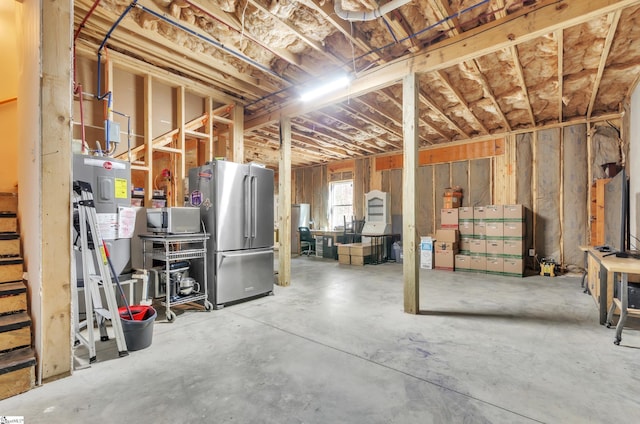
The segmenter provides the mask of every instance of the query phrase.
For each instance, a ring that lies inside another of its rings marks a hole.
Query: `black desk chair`
[[[298,228],[300,236],[301,254],[307,254],[308,257],[312,252],[315,253],[316,240],[312,235],[308,227],[300,227]]]

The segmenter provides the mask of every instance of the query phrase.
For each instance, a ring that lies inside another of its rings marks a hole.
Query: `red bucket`
[[[131,305],[129,308],[134,321],[141,321],[145,319],[149,316],[152,315],[154,310],[151,306],[141,305]],[[121,319],[132,320],[126,307],[120,307],[118,310]]]

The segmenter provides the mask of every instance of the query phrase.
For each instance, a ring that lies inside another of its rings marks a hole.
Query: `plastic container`
[[[131,305],[131,311],[134,316],[134,320],[131,320],[125,307],[119,309],[124,336],[129,351],[134,351],[144,349],[151,345],[153,333],[153,324],[157,316],[156,310],[152,306],[136,305]],[[121,311],[124,309],[124,313]]]
[[[403,256],[402,247],[401,243],[397,242],[394,242],[392,246],[392,256],[396,263],[403,263]]]

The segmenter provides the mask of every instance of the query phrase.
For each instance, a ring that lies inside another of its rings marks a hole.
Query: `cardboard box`
[[[517,222],[504,222],[503,231],[503,237],[522,237],[524,233],[524,222],[521,221]]]
[[[488,256],[491,255],[502,255],[504,252],[504,241],[502,240],[488,240],[490,239],[486,240],[486,252]]]
[[[504,259],[501,257],[492,256],[488,256],[487,258],[486,256],[486,271],[492,273],[503,273],[504,265]]]
[[[470,249],[469,249],[471,253],[479,254],[483,254],[483,256],[486,252],[486,240],[482,239],[472,239],[470,245]]]
[[[488,220],[493,220],[497,219],[502,220],[503,218],[503,205],[488,205],[486,206],[485,207],[485,219]]]
[[[511,219],[516,220],[524,220],[524,209],[523,205],[516,204],[512,205],[503,205],[503,218],[511,220]]]
[[[471,269],[475,271],[480,271],[485,272],[486,270],[486,257],[484,256],[475,255],[471,255],[470,258]]]
[[[337,245],[338,249],[338,255],[350,255],[350,244],[339,244]]]
[[[472,220],[459,220],[458,229],[461,236],[464,235],[472,236],[474,233],[474,221]]]
[[[503,222],[489,221],[485,221],[485,234],[487,238],[492,237],[503,237],[504,229],[504,227]]]
[[[364,265],[367,258],[368,257],[360,256],[353,256],[353,255],[349,258],[351,258],[351,265],[357,265],[362,266]]]
[[[420,250],[420,267],[423,269],[432,269],[434,261],[434,247],[432,237],[421,237]]]
[[[475,207],[474,208],[474,213],[473,211],[474,216],[473,220],[484,220],[486,215],[484,206],[477,206]]]
[[[459,231],[456,229],[438,229],[436,232],[436,237],[435,237],[438,242],[458,242],[459,240]]]
[[[455,256],[454,267],[456,271],[458,271],[471,270],[471,257],[468,255],[456,254]]]
[[[461,198],[454,196],[444,196],[443,199],[443,207],[446,208],[458,208],[461,202]]]
[[[370,244],[358,243],[354,243],[350,245],[350,255],[353,257],[353,256],[357,256],[362,257],[371,255],[371,246]],[[353,262],[353,258],[352,259],[352,264]]]
[[[459,249],[465,251],[470,251],[471,243],[473,239],[473,237],[469,237],[461,235],[459,243]]]
[[[472,207],[460,207],[458,211],[460,220],[470,220],[474,219],[474,208]]]
[[[503,272],[506,274],[522,276],[524,273],[524,260],[517,258],[504,258],[503,263]]]
[[[458,209],[454,208],[442,208],[441,211],[441,228],[456,229],[458,228]]]
[[[436,240],[434,244],[435,247],[435,251],[451,250],[455,252],[459,251],[458,250],[458,243],[456,242],[445,242],[437,240]]]
[[[475,220],[474,218],[474,234],[475,236],[479,236],[486,237],[486,223],[482,220]]]
[[[351,259],[350,255],[346,254],[339,254],[338,259],[339,263],[342,264],[350,265],[351,263]]]
[[[455,252],[451,250],[435,250],[435,265],[436,269],[454,270],[454,264]]]
[[[524,243],[522,239],[516,240],[503,240],[503,246],[504,251],[503,252],[505,255],[522,257],[524,250]]]

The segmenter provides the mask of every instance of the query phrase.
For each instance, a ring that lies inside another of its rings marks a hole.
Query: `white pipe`
[[[341,19],[349,21],[370,21],[378,18],[406,4],[411,2],[411,0],[393,0],[375,10],[364,12],[345,11],[342,7],[341,0],[334,0],[334,9],[336,13]]]

